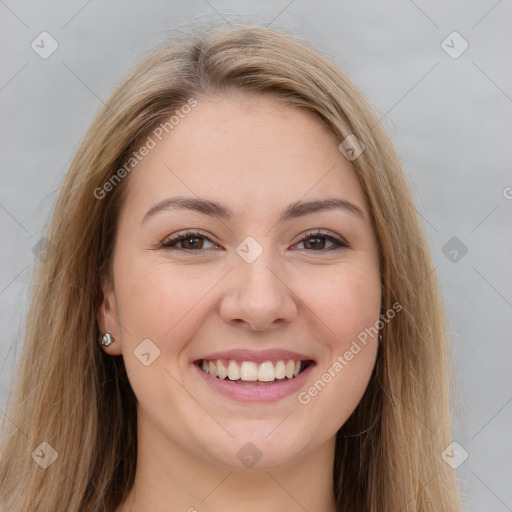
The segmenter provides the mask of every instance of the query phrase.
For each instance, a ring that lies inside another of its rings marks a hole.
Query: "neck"
[[[209,465],[204,459],[200,460],[155,428],[144,425],[145,435],[141,435],[141,429],[139,425],[137,464],[135,481],[126,501],[116,512],[136,512],[147,510],[158,512],[173,510],[187,512],[206,512],[210,511],[239,512],[242,503],[244,512],[300,512],[316,510],[336,512],[332,484],[335,438],[331,439],[313,450],[277,466],[267,467],[237,468],[219,463],[213,459]]]

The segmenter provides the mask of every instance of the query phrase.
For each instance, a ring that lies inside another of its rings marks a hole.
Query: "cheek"
[[[316,379],[299,396],[299,402],[313,414],[323,417],[326,429],[331,432],[339,429],[352,413],[361,399],[368,384],[375,362],[378,346],[377,336],[375,326],[379,319],[381,300],[380,276],[375,268],[371,266],[347,265],[344,269],[334,273],[330,280],[320,281],[323,286],[317,287],[315,293],[308,294],[309,300],[308,305],[328,328],[323,337],[326,347],[326,357],[317,371]]]
[[[193,338],[195,331],[200,327],[203,317],[207,312],[208,300],[220,278],[218,273],[205,271],[199,267],[171,265],[167,262],[146,261],[140,257],[140,261],[125,262],[124,277],[118,291],[120,320],[126,324],[126,330],[130,333],[123,332],[123,345],[126,338],[132,349],[146,338],[152,339],[162,352],[166,351],[168,360],[170,354],[180,352],[187,341]]]
[[[317,279],[315,287],[302,285],[301,289],[308,291],[304,296],[304,301],[327,328],[328,337],[331,341],[332,348],[341,350],[368,327],[373,326],[379,317],[381,304],[381,297],[380,276],[371,269],[354,266],[349,266],[339,271],[332,271],[322,279]]]
[[[124,271],[123,278],[119,280],[118,294],[120,322],[125,328],[122,332],[122,352],[132,388],[139,402],[147,412],[147,405],[154,412],[158,407],[167,408],[169,404],[188,403],[186,396],[180,395],[181,387],[173,377],[181,380],[175,364],[176,360],[194,334],[200,324],[200,320],[202,299],[213,285],[212,278],[206,275],[199,279],[190,277],[190,272],[176,268],[171,268],[169,264],[146,261],[141,257],[139,261],[120,261],[119,274]],[[162,393],[162,389],[168,389],[170,393]],[[146,352],[150,355],[144,359]]]

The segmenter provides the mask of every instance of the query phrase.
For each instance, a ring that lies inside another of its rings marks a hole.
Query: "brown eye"
[[[166,241],[162,242],[161,248],[175,250],[183,250],[194,251],[204,249],[204,241],[207,240],[214,245],[208,238],[197,232],[190,231],[185,233],[179,234],[171,238]],[[179,243],[181,245],[176,247]]]
[[[340,248],[349,248],[348,244],[343,240],[334,236],[317,231],[318,232],[308,233],[299,240],[298,244],[304,243],[305,249],[314,251],[314,252],[334,250]],[[326,242],[330,242],[332,245],[326,248]]]
[[[181,248],[190,249],[201,249],[203,244],[202,245],[203,238],[201,237],[187,237],[189,238],[182,239],[178,242],[184,244],[186,244]]]

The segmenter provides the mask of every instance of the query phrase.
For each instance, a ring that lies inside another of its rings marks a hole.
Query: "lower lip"
[[[228,397],[241,402],[270,402],[278,400],[291,394],[298,391],[304,384],[315,364],[311,362],[304,371],[294,378],[271,384],[263,385],[243,385],[227,380],[221,380],[203,371],[197,364],[193,364],[199,373],[201,377],[211,388]]]

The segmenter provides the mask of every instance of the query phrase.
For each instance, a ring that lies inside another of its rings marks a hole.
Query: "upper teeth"
[[[224,380],[226,377],[230,380],[257,381],[269,382],[276,379],[291,378],[296,377],[299,373],[302,361],[298,360],[280,360],[275,362],[267,361],[259,364],[252,361],[219,360],[213,361],[203,360],[201,367],[205,372]]]

